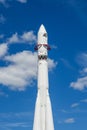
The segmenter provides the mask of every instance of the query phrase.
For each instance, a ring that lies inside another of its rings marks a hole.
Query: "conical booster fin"
[[[35,112],[34,119],[33,130],[41,130],[40,127],[40,99],[39,92],[38,94],[35,107]]]
[[[54,126],[52,113],[51,104],[49,94],[47,97],[46,111],[46,130],[54,130]]]

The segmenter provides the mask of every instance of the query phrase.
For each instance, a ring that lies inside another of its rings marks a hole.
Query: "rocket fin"
[[[54,130],[54,126],[52,113],[51,104],[49,95],[47,95],[47,99],[46,108],[47,106],[46,111],[46,130]]]
[[[39,93],[38,93],[36,101],[35,110],[34,119],[33,130],[40,130],[40,98]]]

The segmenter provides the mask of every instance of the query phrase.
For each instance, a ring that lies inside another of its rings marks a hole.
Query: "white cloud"
[[[4,24],[6,20],[4,16],[1,14],[0,17],[0,23],[3,24]]]
[[[69,118],[67,119],[63,122],[70,124],[71,123],[75,123],[75,119],[73,118]]]
[[[6,86],[10,89],[13,90],[17,90],[21,91],[25,90],[27,85],[29,86],[32,85],[33,82],[37,75],[37,53],[33,53],[30,51],[24,51],[10,56],[6,56],[5,59],[5,60],[11,62],[11,64],[9,66],[5,67],[1,67],[0,70],[0,84],[2,84]],[[54,68],[56,63],[53,60],[49,59],[50,63],[49,61],[49,66],[52,71],[52,68]]]
[[[10,38],[8,38],[7,42],[10,43],[15,43],[19,42],[19,38],[17,33],[13,34]]]
[[[36,36],[35,36],[33,31],[27,31],[29,32],[25,32],[21,35],[17,34],[19,33],[12,34],[12,36],[8,38],[7,39],[5,43],[0,44],[0,59],[2,57],[7,53],[8,47],[9,44],[18,43],[26,43],[31,45],[36,42]],[[3,38],[5,36],[2,34],[1,33],[0,38]],[[51,64],[52,64],[52,63],[51,62]]]
[[[75,119],[73,118],[66,118],[68,119],[63,119],[58,121],[59,124],[65,124],[63,123],[70,124],[75,123]]]
[[[24,90],[27,85],[31,85],[33,81],[36,77],[36,61],[37,63],[36,57],[36,53],[29,52],[27,51],[23,51],[23,52],[15,54],[16,55],[13,55],[5,57],[6,60],[11,62],[11,64],[9,66],[0,68],[0,83],[9,87],[9,88],[13,90],[17,90],[21,91]]]
[[[87,72],[87,67],[83,69],[82,72],[84,74],[86,74]]]
[[[80,66],[85,68],[86,66],[87,68],[87,53],[82,53],[78,55],[76,59],[77,62]]]
[[[1,44],[0,45],[0,58],[6,54],[8,49],[7,44],[5,43]]]
[[[25,32],[21,35],[20,35],[17,33],[13,34],[11,37],[7,39],[7,43],[10,43],[8,44],[13,43],[25,43],[34,44],[32,43],[36,42],[36,36],[35,36],[33,31],[28,31],[30,32]]]
[[[24,42],[31,42],[32,44],[32,41],[36,41],[36,36],[35,36],[33,31],[29,31],[31,32],[24,32],[22,36],[21,37]]]
[[[86,89],[87,87],[87,53],[81,53],[81,54],[77,56],[77,61],[79,65],[80,65],[82,70],[80,70],[80,78],[76,78],[78,79],[74,82],[71,82],[70,85],[70,87],[75,88],[73,89],[80,90],[81,91]]]
[[[79,72],[82,77],[85,77],[87,74],[87,67],[83,68],[79,71]]]
[[[79,103],[73,103],[71,106],[71,108],[75,108],[75,107],[79,106]]]
[[[17,0],[18,2],[23,3],[27,3],[27,0]]]
[[[74,88],[74,89],[82,91],[83,90],[86,88],[87,88],[87,76],[80,78],[78,78],[76,82],[72,82],[70,85],[70,87]]]
[[[48,66],[49,70],[51,70],[57,66],[55,65],[59,64],[57,62],[53,62],[55,61],[51,59],[48,59]]]

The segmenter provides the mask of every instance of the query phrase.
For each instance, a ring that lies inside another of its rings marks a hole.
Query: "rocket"
[[[41,25],[38,32],[37,43],[36,48],[35,46],[35,50],[39,51],[38,52],[38,76],[37,87],[38,85],[37,97],[35,107],[34,121],[33,126],[33,130],[54,130],[54,126],[53,119],[52,110],[50,98],[49,93],[49,89],[48,72],[48,50],[50,50],[50,46],[48,44],[48,36],[45,28],[44,25]]]

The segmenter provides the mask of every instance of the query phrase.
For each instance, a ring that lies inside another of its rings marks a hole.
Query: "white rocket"
[[[35,48],[37,51],[38,49],[38,90],[36,102],[35,109],[34,122],[33,126],[33,130],[54,130],[53,118],[52,113],[51,104],[49,94],[49,89],[48,74],[48,51],[50,48],[48,44],[48,38],[47,33],[44,26],[42,25],[41,25],[39,30],[38,33],[38,43]]]

